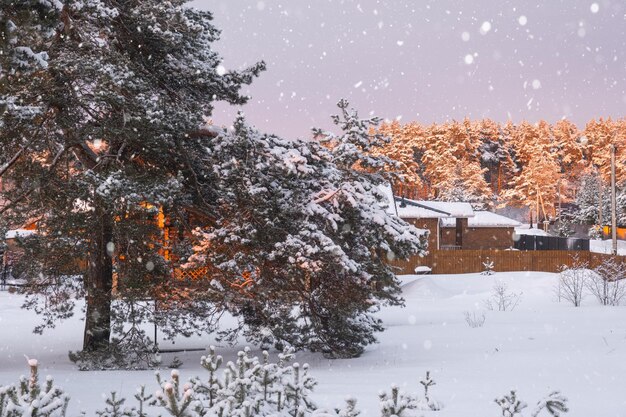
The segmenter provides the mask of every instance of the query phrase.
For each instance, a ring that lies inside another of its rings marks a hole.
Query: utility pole
[[[599,176],[599,225],[601,229],[601,240],[604,240],[604,234],[603,215],[603,190],[602,177],[600,174]]]
[[[611,204],[612,244],[612,254],[617,256],[617,233],[616,210],[616,175],[615,162],[616,146],[612,144],[611,149]]]

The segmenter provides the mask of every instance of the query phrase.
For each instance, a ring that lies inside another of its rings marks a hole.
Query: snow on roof
[[[394,215],[399,215],[396,211],[396,204],[394,204],[394,198],[392,189],[389,184],[382,184],[377,187],[381,193],[385,195],[388,204],[382,207],[386,208],[386,213]]]
[[[491,227],[517,227],[521,226],[521,223],[513,219],[488,211],[474,211],[474,217],[468,219],[468,227],[476,228]],[[441,219],[442,227],[454,227],[455,223],[454,219],[449,218]]]
[[[34,235],[36,232],[32,230],[18,229],[14,229],[16,230],[11,230],[7,231],[5,235],[5,239],[14,239],[20,237],[25,237]]]
[[[470,218],[474,216],[474,211],[469,203],[461,202],[420,201],[404,199],[404,203],[405,207],[402,207],[402,199],[396,199],[396,203],[399,217],[404,218]]]
[[[515,233],[518,235],[524,235],[543,236],[550,236],[550,234],[540,229],[534,228],[530,228],[526,225],[524,226],[515,228]]]

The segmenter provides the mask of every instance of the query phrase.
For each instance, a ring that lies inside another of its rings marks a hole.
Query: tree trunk
[[[111,301],[113,277],[112,258],[107,246],[112,240],[112,220],[106,211],[101,206],[96,208],[94,215],[97,219],[96,226],[93,231],[89,257],[89,263],[86,284],[87,293],[86,302],[86,313],[83,350],[92,351],[108,347],[110,339],[111,327]]]

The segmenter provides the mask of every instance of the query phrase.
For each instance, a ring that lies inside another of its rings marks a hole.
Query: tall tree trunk
[[[89,257],[88,275],[86,281],[87,292],[86,303],[86,313],[83,350],[92,351],[108,347],[110,339],[111,327],[111,303],[113,276],[112,261],[109,244],[112,240],[112,231],[113,227],[112,220],[104,208],[100,205],[95,210],[94,215],[97,219],[96,226],[93,231]]]

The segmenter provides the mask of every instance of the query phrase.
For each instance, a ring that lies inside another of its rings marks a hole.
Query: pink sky
[[[429,1],[371,0],[351,1],[328,0],[290,1],[196,0],[191,5],[213,11],[215,25],[222,30],[222,38],[215,47],[223,54],[226,68],[238,69],[256,60],[265,59],[269,68],[246,92],[253,97],[243,109],[250,121],[262,130],[288,136],[306,136],[312,126],[329,127],[329,115],[335,112],[335,103],[343,96],[365,115],[371,112],[384,118],[427,123],[456,119],[488,117],[500,122],[545,119],[551,122],[566,117],[581,127],[593,117],[624,117],[626,106],[626,5],[622,0],[479,1],[443,0]],[[217,124],[230,124],[237,109],[218,105],[213,117]]]

